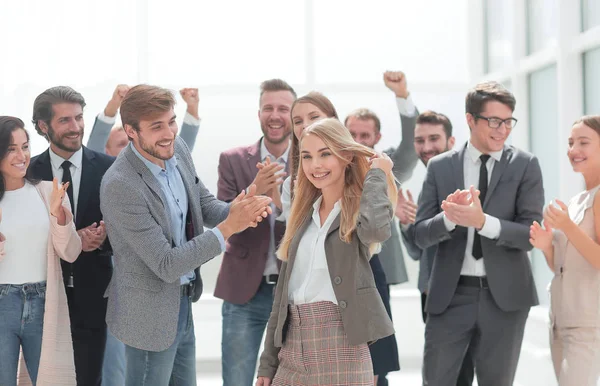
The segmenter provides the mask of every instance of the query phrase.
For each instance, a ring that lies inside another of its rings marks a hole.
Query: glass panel
[[[583,63],[584,69],[583,73],[584,87],[584,100],[585,104],[584,108],[585,114],[600,114],[600,47],[583,54]]]
[[[560,162],[566,161],[561,157],[557,157],[562,147],[558,142],[558,99],[556,66],[552,65],[529,75],[529,103],[530,149],[539,159],[543,176],[545,195],[545,201],[559,197],[559,177],[558,173]],[[532,266],[539,297],[542,304],[548,304],[549,300],[546,289],[553,276],[545,261],[543,254],[535,248],[532,253]]]
[[[316,78],[317,83],[362,83],[366,82],[379,83],[383,72],[388,69],[399,69],[405,71],[413,82],[429,82],[468,81],[468,55],[463,55],[467,50],[468,23],[467,16],[467,0],[437,0],[423,1],[401,0],[396,1],[376,0],[365,2],[352,2],[343,0],[314,1],[314,22]]]
[[[171,83],[180,85],[239,84],[250,84],[258,86],[262,80],[279,77],[292,84],[305,82],[305,32],[304,3],[273,0],[224,2],[210,1],[191,2],[186,0],[150,0],[148,4],[148,82],[155,84]]]
[[[600,26],[600,0],[582,0],[581,4],[582,18],[582,30],[584,31],[597,26]]]
[[[486,51],[486,72],[501,70],[508,67],[512,64],[513,56],[512,34],[513,28],[513,1],[509,0],[487,0],[485,8],[485,23],[486,43],[485,47]]]
[[[527,0],[527,7],[528,41],[528,55],[552,46],[557,45],[558,15],[558,0]]]

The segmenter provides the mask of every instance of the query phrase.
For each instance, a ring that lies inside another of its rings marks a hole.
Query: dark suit
[[[472,351],[479,385],[504,386],[512,385],[516,371],[525,324],[530,307],[539,304],[527,252],[532,249],[529,239],[529,228],[533,221],[541,221],[544,198],[541,170],[536,156],[505,145],[500,160],[495,162],[482,208],[484,213],[499,220],[500,230],[497,238],[493,239],[481,236],[482,257],[487,283],[472,276],[461,276],[466,250],[469,228],[460,226],[448,232],[440,205],[445,198],[457,189],[465,189],[465,161],[467,145],[458,150],[440,154],[429,161],[415,222],[415,242],[422,250],[438,245],[432,269],[426,305],[428,316],[426,324],[424,365],[423,370],[424,384],[431,386],[454,385],[466,350]]]
[[[104,294],[112,275],[111,250],[108,240],[102,247],[94,251],[82,252],[78,259],[72,264],[61,260],[61,264],[66,290],[70,315],[78,386],[101,385],[101,371],[106,338],[106,324],[105,320],[107,303]],[[83,147],[81,178],[75,220],[76,230],[84,228],[95,222],[99,224],[102,219],[99,196],[100,183],[105,172],[112,165],[114,158]],[[28,170],[32,177],[52,182],[53,174],[49,151],[49,149],[32,159]],[[69,271],[73,276],[73,289],[66,286]]]

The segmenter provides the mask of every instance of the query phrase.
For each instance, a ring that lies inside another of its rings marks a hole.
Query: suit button
[[[342,278],[338,276],[337,275],[334,279],[334,284],[338,285],[342,283]]]
[[[345,309],[347,307],[347,303],[344,301],[340,301],[339,304],[340,308]]]

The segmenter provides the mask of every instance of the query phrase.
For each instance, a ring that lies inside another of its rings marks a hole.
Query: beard
[[[269,128],[267,127],[268,123],[262,123],[261,121],[261,129],[266,140],[271,143],[277,145],[289,140],[290,134],[291,136],[292,130],[290,129],[285,127],[285,123],[281,130],[283,131],[282,136],[279,138],[273,138],[273,137],[269,135]]]
[[[172,140],[171,146],[168,148],[164,148],[166,147],[161,148],[157,145],[151,145],[145,141],[141,135],[138,135],[140,147],[147,153],[155,158],[165,161],[171,159],[174,154],[174,137]],[[162,154],[160,153],[162,149]]]
[[[447,152],[449,149],[448,144],[446,144],[445,148],[441,150],[442,151],[438,150],[427,152],[420,152],[418,156],[419,156],[419,158],[426,167],[428,162],[428,161],[435,156]]]
[[[48,124],[47,139],[54,145],[58,148],[64,151],[69,152],[77,152],[82,146],[82,139],[84,134],[84,130],[83,128],[78,131],[72,131],[59,135],[55,132],[51,125]],[[75,140],[68,139],[67,136],[73,135],[75,134],[79,134],[79,137]]]

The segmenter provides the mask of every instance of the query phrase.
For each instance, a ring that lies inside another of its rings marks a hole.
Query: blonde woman
[[[373,369],[367,343],[394,334],[393,326],[376,288],[369,260],[378,245],[390,236],[390,224],[394,209],[391,197],[396,197],[396,188],[392,174],[393,163],[389,158],[355,142],[346,127],[337,119],[327,118],[314,123],[302,132],[300,144],[300,159],[297,184],[285,235],[278,251],[278,257],[283,260],[271,315],[268,325],[264,352],[261,356],[257,385],[319,385],[336,384],[369,386],[373,384]]]
[[[0,386],[16,386],[20,352],[22,356],[20,364],[19,385],[31,384],[41,386],[53,385],[67,386],[76,384],[69,316],[60,263],[60,258],[73,263],[81,251],[81,241],[76,232],[66,191],[68,184],[58,184],[56,179],[52,182],[39,182],[25,175],[30,162],[29,136],[21,119],[0,115],[0,345]]]
[[[583,174],[587,189],[572,198],[568,205],[556,199],[556,205],[549,205],[544,212],[544,227],[535,221],[531,228],[531,244],[544,253],[549,267],[555,274],[551,284],[551,331],[550,340],[553,363],[559,386],[596,386],[600,375],[600,193],[600,116],[584,116],[572,126],[569,142],[568,156],[574,171]]]

